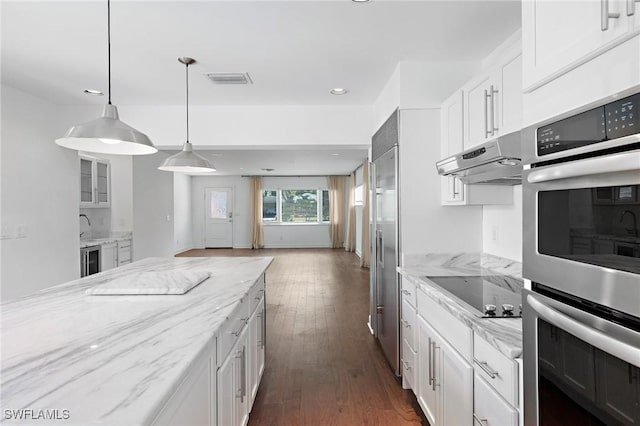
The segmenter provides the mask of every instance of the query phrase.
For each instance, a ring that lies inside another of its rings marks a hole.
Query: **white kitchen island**
[[[49,288],[28,296],[1,304],[1,351],[0,402],[3,422],[22,424],[102,424],[106,425],[137,424],[241,424],[246,422],[264,366],[265,323],[264,274],[273,259],[269,257],[230,257],[226,258],[150,258],[122,267]],[[96,296],[84,294],[87,289],[130,274],[145,271],[168,271],[184,269],[211,272],[211,277],[183,295]]]

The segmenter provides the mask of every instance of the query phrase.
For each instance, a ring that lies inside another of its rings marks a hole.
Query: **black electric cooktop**
[[[521,318],[521,293],[522,285],[504,276],[496,275],[494,276],[427,276],[426,278],[471,307],[480,318]]]

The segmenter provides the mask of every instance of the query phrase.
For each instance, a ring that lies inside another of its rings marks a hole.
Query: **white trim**
[[[299,248],[332,248],[332,244],[290,244],[285,243],[281,244],[273,244],[265,245],[264,248],[294,248],[292,249]]]

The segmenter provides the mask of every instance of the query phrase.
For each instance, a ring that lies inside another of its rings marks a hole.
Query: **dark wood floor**
[[[267,272],[267,339],[266,368],[249,421],[250,426],[265,425],[421,425],[421,419],[413,408],[415,403],[410,391],[404,391],[394,378],[377,343],[370,334],[366,325],[369,306],[369,286],[368,269],[359,268],[357,256],[343,250],[321,249],[224,250],[191,250],[180,256],[274,256],[275,260]]]

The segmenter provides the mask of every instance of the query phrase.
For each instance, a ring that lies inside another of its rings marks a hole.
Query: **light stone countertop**
[[[80,239],[80,248],[83,248],[97,245],[101,245],[120,241],[131,240],[132,238],[132,233],[115,233],[105,237],[100,237],[84,239]]]
[[[415,284],[432,299],[506,356],[513,359],[522,356],[522,320],[518,318],[490,319],[480,318],[464,304],[429,280],[425,276],[493,276],[500,275],[501,285],[523,288],[522,263],[482,253],[463,253],[461,254],[442,254],[410,255],[404,257],[404,266],[398,269],[402,276]]]
[[[226,258],[149,258],[131,264],[43,290],[33,294],[1,304],[1,376],[0,395],[2,414],[6,409],[69,410],[69,420],[56,420],[55,424],[150,424],[174,392],[194,363],[211,350],[215,335],[256,281],[272,262],[272,257],[230,257]],[[171,271],[185,268],[196,271],[209,271],[211,277],[184,295],[91,296],[84,294],[87,288],[139,271]]]

